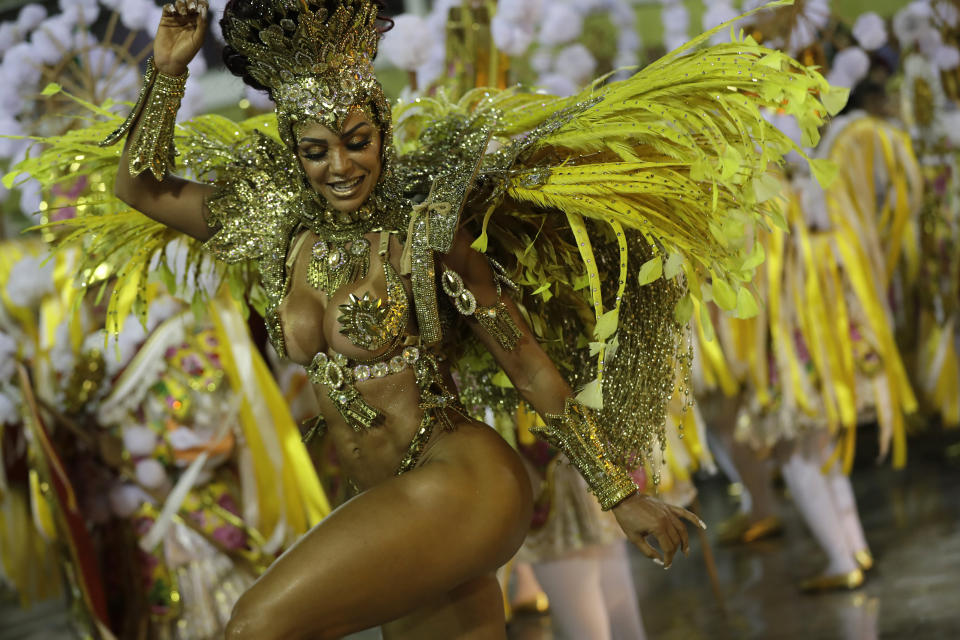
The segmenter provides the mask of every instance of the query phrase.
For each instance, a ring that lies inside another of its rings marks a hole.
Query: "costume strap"
[[[531,428],[531,432],[543,438],[563,452],[579,471],[598,500],[603,510],[609,510],[637,492],[637,487],[626,472],[612,462],[606,450],[594,411],[571,397],[567,399],[564,414],[545,416],[546,425]]]
[[[415,207],[412,213],[405,246],[401,261],[401,271],[405,274],[410,274],[413,285],[413,294],[422,340],[425,345],[437,344],[442,338],[442,331],[437,300],[436,281],[436,265],[430,240],[433,220],[436,215],[442,216],[451,210],[449,203],[429,201]]]
[[[150,57],[142,87],[137,102],[123,124],[99,144],[103,147],[113,145],[131,132],[129,156],[129,173],[135,177],[149,169],[158,181],[163,179],[169,167],[173,165],[176,153],[173,144],[177,114],[184,94],[188,71],[179,76],[166,75],[157,69],[154,60]],[[141,120],[140,126],[134,129],[138,116]]]

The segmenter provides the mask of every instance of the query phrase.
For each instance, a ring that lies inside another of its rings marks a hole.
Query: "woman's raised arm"
[[[127,136],[115,184],[115,196],[152,219],[205,242],[214,232],[207,224],[205,202],[214,190],[212,186],[169,175],[166,161],[168,148],[157,149],[161,145],[168,145],[172,137],[172,129],[189,63],[202,47],[207,26],[208,9],[206,0],[179,0],[174,4],[165,4],[154,44],[154,55],[148,77],[154,78],[146,87],[147,92],[139,103]]]

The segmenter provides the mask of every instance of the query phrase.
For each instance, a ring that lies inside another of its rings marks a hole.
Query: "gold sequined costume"
[[[375,7],[365,0],[345,0],[330,15],[306,2],[268,1],[270,16],[225,25],[226,38],[252,60],[251,73],[275,93],[278,114],[238,123],[209,115],[175,126],[172,139],[159,139],[149,158],[173,143],[181,169],[218,187],[208,206],[214,237],[204,247],[232,266],[223,268],[236,295],[244,295],[267,317],[275,347],[284,350],[277,309],[289,289],[287,262],[291,247],[308,229],[318,236],[309,273],[310,285],[332,291],[365,273],[373,250],[387,258],[392,234],[402,244],[401,273],[384,273],[387,280],[410,277],[412,296],[390,293],[387,300],[353,299],[341,309],[341,323],[355,346],[387,345],[383,356],[357,362],[335,352],[317,353],[310,367],[311,380],[323,386],[347,423],[359,430],[376,428],[378,412],[357,390],[357,381],[414,369],[425,418],[398,472],[412,468],[436,423],[449,426],[451,411],[469,412],[471,406],[515,406],[517,393],[498,385],[499,367],[455,319],[472,316],[507,351],[520,334],[500,303],[482,308],[457,273],[443,268],[438,258],[451,250],[456,231],[465,229],[490,259],[502,296],[513,296],[533,334],[579,394],[538,431],[576,465],[606,509],[637,491],[628,471],[661,454],[666,406],[675,391],[675,374],[689,359],[683,331],[697,301],[707,297],[746,316],[757,309],[749,284],[762,255],[743,229],[776,221],[771,201],[778,187],[767,172],[786,152],[799,148],[761,116],[760,107],[776,107],[796,116],[808,139],[816,142],[818,127],[845,103],[845,92],[831,89],[820,74],[747,38],[706,48],[707,33],[623,81],[603,78],[569,99],[516,90],[473,90],[454,103],[439,96],[399,105],[387,113],[370,66],[376,50]],[[358,216],[339,216],[314,199],[292,146],[303,119],[330,113],[333,126],[356,106],[380,125],[384,140],[382,179]],[[138,305],[137,289],[146,281],[154,254],[169,241],[172,232],[107,199],[108,211],[78,219],[66,243],[82,243],[97,261],[116,265],[121,279],[111,305],[120,310]],[[51,141],[45,153],[18,166],[47,184],[57,181],[65,157],[84,156],[83,168],[110,183],[117,156],[97,145],[119,122],[98,109],[107,121]],[[139,107],[162,128],[169,117],[168,79],[155,99],[145,99]],[[456,360],[464,403],[437,372],[439,358]],[[814,174],[829,176],[829,163],[813,161]],[[132,173],[151,165],[132,156]],[[380,248],[362,237],[380,231]],[[193,245],[191,259],[202,260],[200,246]],[[418,336],[409,331],[411,317],[417,320]]]

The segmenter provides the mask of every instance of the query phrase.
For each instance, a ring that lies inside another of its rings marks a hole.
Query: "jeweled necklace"
[[[312,247],[311,259],[307,272],[307,281],[310,286],[332,294],[347,284],[366,277],[369,270],[370,256],[370,242],[363,237],[366,233],[376,230],[380,222],[373,196],[361,210],[351,215],[350,221],[342,221],[330,214],[321,221],[305,215],[304,224],[321,238]]]
[[[369,271],[371,245],[364,235],[371,232],[381,231],[404,214],[397,214],[404,209],[398,190],[389,188],[396,181],[392,179],[392,172],[386,171],[368,200],[358,211],[347,214],[332,211],[321,198],[311,190],[303,200],[302,224],[320,237],[311,250],[311,260],[307,270],[308,285],[332,295],[347,284],[366,277]]]

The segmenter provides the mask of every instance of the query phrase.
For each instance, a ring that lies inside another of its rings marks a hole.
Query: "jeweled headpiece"
[[[263,0],[264,10],[249,18],[233,14],[224,17],[223,33],[230,46],[249,60],[248,75],[270,90],[277,105],[278,123],[281,136],[291,149],[296,147],[295,125],[315,120],[338,132],[353,109],[366,110],[381,127],[385,142],[389,140],[390,108],[374,72],[373,62],[377,52],[380,34],[377,28],[378,6],[369,0],[341,0],[333,12],[308,0]]]

